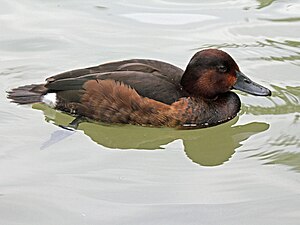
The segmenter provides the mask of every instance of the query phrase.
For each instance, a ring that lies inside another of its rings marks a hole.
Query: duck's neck
[[[196,72],[195,71],[191,69],[190,70],[188,66],[187,68],[183,74],[181,79],[180,83],[183,89],[189,93],[189,95],[193,95],[193,93],[198,93],[197,86],[194,84],[196,83],[198,78],[192,74]],[[194,96],[197,97],[199,96]]]
[[[217,89],[210,85],[211,81],[211,76],[210,72],[206,70],[198,69],[195,71],[193,68],[191,69],[188,67],[182,76],[180,84],[181,84],[183,90],[187,92],[191,96],[197,98],[204,98],[212,100],[216,98],[220,93],[224,93],[224,90],[219,90],[220,88],[219,86]]]
[[[187,110],[179,112],[178,118],[184,118],[180,120],[180,127],[189,127],[193,128],[193,127],[197,128],[214,126],[223,123],[232,119],[237,115],[241,107],[241,103],[239,97],[233,92],[228,92],[219,96],[214,100],[209,100],[201,98],[186,98],[188,106]]]

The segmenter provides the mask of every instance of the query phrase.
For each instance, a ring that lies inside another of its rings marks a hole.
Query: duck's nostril
[[[250,84],[252,82],[250,80],[246,79],[244,79],[244,82]]]

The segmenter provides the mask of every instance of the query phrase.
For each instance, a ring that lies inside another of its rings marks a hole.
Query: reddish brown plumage
[[[194,98],[182,98],[170,105],[166,104],[141,96],[132,88],[120,82],[112,80],[88,80],[83,86],[82,94],[79,103],[70,102],[64,102],[62,98],[57,108],[75,114],[85,116],[94,120],[110,123],[122,123],[142,125],[178,127],[205,127],[215,125],[221,121],[223,122],[228,120],[235,116],[238,110],[233,111],[234,108],[239,109],[239,103],[232,101],[234,104],[230,110],[227,104],[227,96],[223,96],[216,100],[206,100]]]
[[[68,105],[68,103],[63,103],[60,107],[69,109],[77,114],[86,116],[95,120],[112,123],[128,123],[132,124],[161,126],[173,123],[176,118],[173,115],[170,106],[166,104],[147,98],[142,97],[133,89],[123,83],[112,80],[90,80],[85,83],[83,87],[84,91],[80,100],[80,103],[73,105]]]
[[[113,80],[95,80],[91,81],[87,81],[84,85],[85,92],[82,96],[81,101],[85,108],[83,109],[88,111],[83,113],[96,120],[101,120],[105,122],[122,123],[147,124],[147,120],[151,119],[155,125],[159,125],[165,122],[165,118],[161,118],[159,115],[159,110],[165,110],[168,108],[165,104],[139,96],[136,91],[124,84]]]

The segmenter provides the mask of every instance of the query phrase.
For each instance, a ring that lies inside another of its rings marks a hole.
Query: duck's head
[[[219,95],[227,92],[234,88],[235,89],[254,95],[261,96],[270,96],[272,91],[254,82],[244,75],[240,70],[238,66],[231,56],[225,52],[220,50],[214,49],[207,49],[198,52],[193,56],[188,65],[183,75],[181,80],[181,84],[185,91],[196,97],[201,97],[211,99],[215,99]]]

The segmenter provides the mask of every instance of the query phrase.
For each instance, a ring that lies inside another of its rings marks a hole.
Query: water
[[[300,216],[300,138],[299,134],[300,102],[300,1],[245,0],[235,1],[158,0],[154,1],[126,0],[116,2],[103,0],[75,1],[0,0],[0,84],[1,101],[0,118],[0,224],[21,224],[35,225],[46,224],[131,224],[206,224],[250,224],[299,224]],[[220,48],[231,54],[237,61],[242,71],[254,80],[272,90],[272,97],[263,98],[238,93],[242,101],[242,110],[236,119],[216,127],[200,130],[177,130],[165,128],[151,128],[85,123],[81,124],[78,131],[68,131],[57,126],[68,124],[73,118],[39,104],[31,106],[17,106],[6,99],[5,91],[20,85],[42,82],[48,76],[71,69],[85,67],[109,61],[130,58],[153,58],[170,62],[183,68],[196,51],[208,47]]]

